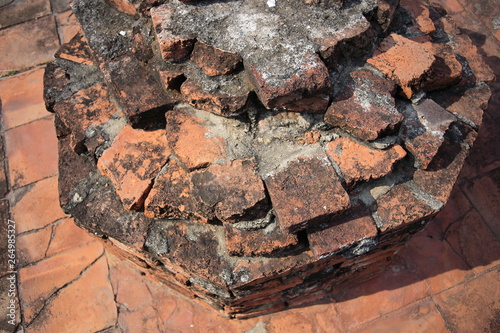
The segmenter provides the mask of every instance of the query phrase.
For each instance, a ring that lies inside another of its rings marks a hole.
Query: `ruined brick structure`
[[[423,1],[371,0],[350,1],[272,0],[205,1],[149,0],[73,0],[73,10],[83,30],[60,49],[44,73],[46,109],[55,113],[60,155],[59,176],[61,206],[82,227],[102,238],[110,248],[179,292],[205,302],[231,316],[242,318],[271,312],[319,298],[328,288],[344,288],[383,270],[400,247],[444,206],[464,161],[476,137],[490,94],[488,83],[495,79],[490,69],[485,66],[468,37],[460,33],[440,6]]]

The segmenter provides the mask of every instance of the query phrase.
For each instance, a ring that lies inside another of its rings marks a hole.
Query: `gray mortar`
[[[368,12],[376,8],[376,2],[372,0],[364,0],[346,9],[330,8],[324,8],[305,4],[303,0],[286,0],[278,1],[275,7],[269,7],[264,0],[249,0],[226,2],[188,4],[175,0],[168,4],[172,9],[174,19],[170,20],[168,28],[174,35],[187,36],[194,36],[223,50],[240,54],[246,61],[251,63],[262,73],[267,84],[274,87],[282,85],[282,80],[297,74],[309,66],[317,66],[317,63],[305,63],[305,55],[319,51],[319,46],[313,41],[328,35],[342,36],[345,30],[358,21],[366,21],[362,12]]]

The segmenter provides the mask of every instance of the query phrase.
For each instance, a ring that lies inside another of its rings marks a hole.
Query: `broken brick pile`
[[[443,207],[477,134],[491,92],[487,84],[495,79],[466,35],[461,34],[440,6],[423,1],[371,0],[354,1],[254,0],[229,1],[73,0],[73,10],[83,30],[60,49],[45,71],[45,97],[47,109],[55,113],[59,147],[59,185],[61,207],[82,227],[99,236],[111,248],[183,294],[200,299],[234,317],[247,317],[271,312],[319,298],[327,289],[358,283],[385,268],[399,248]]]

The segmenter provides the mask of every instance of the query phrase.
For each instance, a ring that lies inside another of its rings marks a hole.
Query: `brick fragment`
[[[114,185],[117,193],[122,201],[125,208],[129,210],[136,210],[142,207],[145,199],[149,192],[155,178],[167,161],[170,154],[170,150],[165,139],[165,130],[147,131],[134,129],[129,126],[125,126],[115,139],[111,147],[106,150],[98,161],[97,165],[100,173],[110,178]]]
[[[421,85],[434,62],[435,58],[428,45],[415,42],[397,34],[393,33],[383,40],[374,56],[366,61],[375,67],[400,86],[404,95],[408,98],[411,98],[415,92],[419,90]]]
[[[282,79],[276,79],[278,82],[272,82],[266,79],[266,75],[265,68],[262,68],[257,64],[250,62],[245,63],[245,68],[249,75],[260,101],[268,108],[277,108],[291,105],[295,111],[301,111],[308,112],[309,106],[304,103],[300,103],[300,100],[313,98],[319,96],[319,100],[324,100],[324,95],[329,92],[330,84],[328,70],[317,54],[306,54],[303,59],[300,69],[290,76]],[[317,112],[322,110],[315,110]]]
[[[154,126],[164,121],[164,112],[180,100],[179,96],[173,92],[167,92],[152,71],[148,69],[138,60],[134,57],[128,56],[124,56],[101,66],[109,85],[113,90],[114,94],[128,119],[133,127],[146,127],[150,125]]]
[[[300,249],[297,236],[293,234],[283,233],[275,223],[273,223],[264,229],[254,230],[242,230],[235,228],[228,224],[225,225],[225,241],[227,253],[232,256],[270,256],[294,249],[295,250]]]
[[[491,95],[491,91],[488,85],[484,83],[477,84],[479,85],[468,88],[462,93],[460,98],[452,104],[446,107],[446,109],[462,119],[464,118],[470,121],[477,128],[481,127],[484,110],[486,110]],[[456,94],[449,94],[448,99],[452,99],[452,96],[456,98]]]
[[[169,29],[170,21],[174,20],[172,9],[167,5],[161,5],[163,6],[153,7],[150,12],[157,39],[159,44],[163,59],[170,61],[177,61],[188,57],[192,50],[196,41],[195,37],[187,36],[179,36],[172,33]]]
[[[187,80],[182,84],[180,89],[183,97],[189,104],[199,109],[223,116],[239,115],[241,109],[246,105],[249,91],[244,90],[240,93],[233,95],[227,94],[223,92],[209,92],[203,89],[190,80]]]
[[[326,152],[339,166],[346,182],[349,187],[360,181],[367,181],[385,176],[392,171],[394,163],[405,157],[406,153],[404,149],[399,145],[395,145],[386,150],[378,150],[367,147],[357,143],[347,138],[343,137],[328,143]]]
[[[326,155],[317,155],[309,157],[303,157],[290,162],[282,169],[271,173],[264,179],[282,230],[292,233],[321,222],[327,221],[350,206],[349,198]]]
[[[191,173],[192,189],[192,194],[202,212],[213,210],[216,217],[224,222],[229,223],[265,217],[269,209],[269,202],[264,189],[264,185],[261,178],[256,173],[257,166],[253,159],[238,159],[240,160],[229,161],[223,165],[213,164],[205,169],[195,171]]]
[[[376,140],[380,135],[396,130],[404,117],[399,113],[395,107],[395,101],[392,95],[395,89],[395,84],[391,81],[375,75],[371,72],[367,70],[361,69],[351,73],[354,83],[345,88],[335,99],[327,111],[324,118],[325,122],[333,126],[337,126],[342,128],[353,135],[362,140]]]
[[[179,90],[181,85],[185,80],[185,78],[183,72],[178,70],[160,70],[158,71],[160,78],[160,79],[165,89],[170,90]]]
[[[378,232],[374,221],[370,213],[367,209],[360,206],[349,210],[348,213],[333,219],[327,224],[325,224],[326,228],[308,231],[308,238],[311,250],[318,259],[321,259],[332,255],[341,250],[351,246],[360,240],[375,237]]]
[[[431,18],[431,14],[429,9],[423,2],[417,1],[419,2],[408,0],[400,0],[400,4],[412,17],[415,21],[417,27],[420,32],[426,35],[430,35],[436,31],[436,28]]]
[[[380,223],[379,230],[383,233],[401,228],[424,220],[436,214],[439,210],[433,208],[425,201],[416,197],[410,189],[404,184],[399,184],[394,187],[386,194],[381,197],[377,200],[377,213],[380,219]]]
[[[436,155],[444,140],[444,135],[451,123],[457,120],[452,114],[444,109],[432,100],[427,99],[419,104],[410,106],[409,112],[405,116],[405,120],[403,123],[400,134],[405,143],[405,148],[416,157],[416,166],[422,169],[426,169]]]
[[[378,23],[384,31],[388,29],[391,24],[394,17],[395,12],[399,5],[400,0],[377,0],[377,7],[376,18]]]
[[[93,64],[91,57],[91,51],[88,45],[86,40],[81,31],[79,31],[69,42],[62,45],[56,53],[54,57],[68,60],[82,64],[89,65]]]
[[[425,81],[422,85],[423,90],[428,91],[439,90],[460,82],[462,75],[463,68],[461,64],[457,59],[451,46],[443,43],[440,44],[436,43],[428,43],[428,44],[436,59],[431,68]]]
[[[189,180],[189,171],[178,161],[174,159],[170,159],[168,166],[158,176],[148,196],[145,201],[144,208],[144,213],[147,217],[154,218],[166,218],[191,219],[206,222],[206,219],[196,214],[196,207],[191,194],[191,184]]]
[[[243,60],[241,56],[235,53],[225,51],[199,40],[198,40],[194,46],[190,59],[192,61],[201,68],[206,75],[213,76],[228,74],[232,72],[242,65]]]
[[[196,111],[190,108],[177,108],[172,111],[166,113],[166,118],[167,124],[166,129],[167,141],[174,154],[191,170],[207,166],[219,159],[227,158],[225,151],[226,144],[224,138],[217,135],[213,130],[211,122],[200,114],[203,111]]]
[[[495,75],[491,68],[485,63],[476,46],[472,42],[469,36],[464,34],[460,34],[453,37],[451,43],[456,53],[462,57],[462,64],[466,69],[464,73],[464,82],[491,82],[495,80]]]
[[[113,117],[118,117],[122,115],[114,103],[110,101],[107,87],[101,84],[97,84],[89,88],[80,90],[73,95],[68,99],[55,104],[54,111],[63,123],[71,132],[70,136],[71,140],[71,147],[76,153],[81,153],[88,149],[86,147],[86,141],[96,134],[95,129],[108,121]],[[94,131],[89,131],[89,128],[94,128]]]

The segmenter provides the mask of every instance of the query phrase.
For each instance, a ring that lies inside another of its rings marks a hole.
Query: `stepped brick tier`
[[[60,205],[82,227],[102,238],[108,247],[140,266],[142,270],[183,294],[209,304],[232,317],[243,318],[267,313],[315,300],[332,288],[345,288],[380,272],[413,234],[421,230],[444,205],[477,134],[491,92],[487,84],[495,79],[468,37],[460,32],[438,4],[409,0],[240,0],[236,1],[118,0],[74,0],[72,6],[83,30],[60,49],[45,71],[45,97],[47,109],[55,114],[59,148]]]

